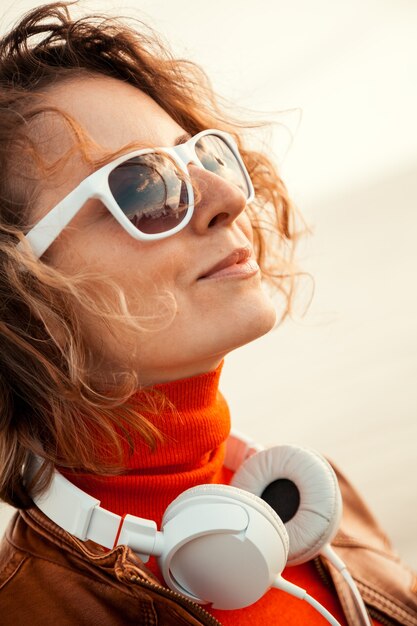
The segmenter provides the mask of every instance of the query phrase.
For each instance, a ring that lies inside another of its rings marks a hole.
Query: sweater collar
[[[126,470],[122,475],[110,476],[100,476],[83,473],[63,472],[73,483],[101,501],[101,506],[121,515],[127,513],[155,520],[159,526],[163,512],[170,502],[185,490],[199,484],[225,482],[223,465],[226,440],[230,431],[230,413],[226,402],[218,388],[223,361],[216,370],[180,380],[160,384],[136,392],[130,401],[142,408],[150,389],[167,398],[169,406],[158,412],[141,413],[160,429],[164,440],[157,443],[155,450],[151,450],[139,435],[133,435],[133,453],[126,457]]]
[[[178,411],[188,411],[192,410],[199,411],[210,409],[216,404],[220,377],[224,362],[223,359],[215,370],[185,378],[158,384],[148,387],[136,392],[132,398],[134,400],[142,401],[148,391],[155,391],[163,395],[172,403],[173,403]]]
[[[214,450],[224,442],[230,432],[230,416],[227,404],[218,388],[220,376],[223,365],[223,360],[216,370],[175,381],[156,385],[143,391],[138,391],[131,399],[133,406],[137,403],[139,411],[146,401],[149,390],[156,392],[157,406],[161,404],[157,400],[165,399],[162,411],[143,413],[144,417],[157,427],[163,436],[163,441],[157,443],[156,449],[152,451],[146,443],[136,436],[134,453],[127,459],[128,468],[138,471],[158,468],[163,473],[204,465]]]

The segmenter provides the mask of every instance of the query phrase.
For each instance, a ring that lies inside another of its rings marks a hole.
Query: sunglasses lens
[[[243,168],[241,164],[229,146],[222,138],[215,135],[205,135],[196,142],[195,147],[195,151],[204,168],[232,183],[241,189],[248,199],[250,192]]]
[[[134,157],[119,165],[109,174],[109,187],[114,198],[128,219],[142,232],[148,234],[155,234],[170,231],[180,224],[187,214],[189,205],[188,191],[185,182],[185,175],[168,156],[160,153],[151,153]]]

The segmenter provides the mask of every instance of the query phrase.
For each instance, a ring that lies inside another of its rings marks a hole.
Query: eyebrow
[[[192,136],[190,133],[186,132],[178,137],[175,141],[174,145],[176,146],[181,144],[189,140]]]

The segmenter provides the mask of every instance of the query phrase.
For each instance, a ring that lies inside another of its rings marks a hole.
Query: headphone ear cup
[[[288,535],[282,522],[270,506],[264,501],[252,494],[227,485],[199,485],[184,492],[171,503],[164,514],[161,527],[164,537],[162,554],[158,559],[165,581],[169,587],[200,603],[210,602],[214,608],[227,609],[243,608],[257,601],[268,590],[275,578],[285,568],[288,551]],[[237,520],[236,527],[232,528],[233,520]]]
[[[342,512],[342,500],[336,475],[327,460],[315,451],[291,445],[282,445],[263,450],[248,458],[237,471],[232,479],[231,484],[266,500],[282,518],[288,533],[290,546],[287,565],[296,565],[312,559],[319,554],[322,548],[334,538],[340,523]]]

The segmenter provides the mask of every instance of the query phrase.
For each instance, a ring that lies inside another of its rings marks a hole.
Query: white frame
[[[200,132],[184,143],[176,146],[166,147],[150,148],[133,151],[121,156],[100,168],[86,178],[42,218],[25,236],[37,258],[41,257],[48,248],[80,210],[87,200],[96,198],[101,201],[124,229],[134,238],[138,240],[147,241],[162,239],[172,235],[183,229],[190,222],[194,209],[194,195],[192,186],[189,180],[185,179],[189,200],[189,207],[183,220],[171,230],[160,233],[150,234],[143,233],[136,228],[125,215],[115,200],[111,192],[108,181],[108,177],[111,171],[120,164],[131,158],[156,151],[168,154],[183,172],[189,176],[187,165],[191,162],[205,170],[194,149],[196,142],[205,135],[212,134],[221,137],[232,151],[238,160],[248,187],[249,195],[246,202],[251,202],[254,198],[254,188],[236,143],[232,136],[226,132],[213,129],[208,129]],[[21,242],[18,247],[23,247]]]

